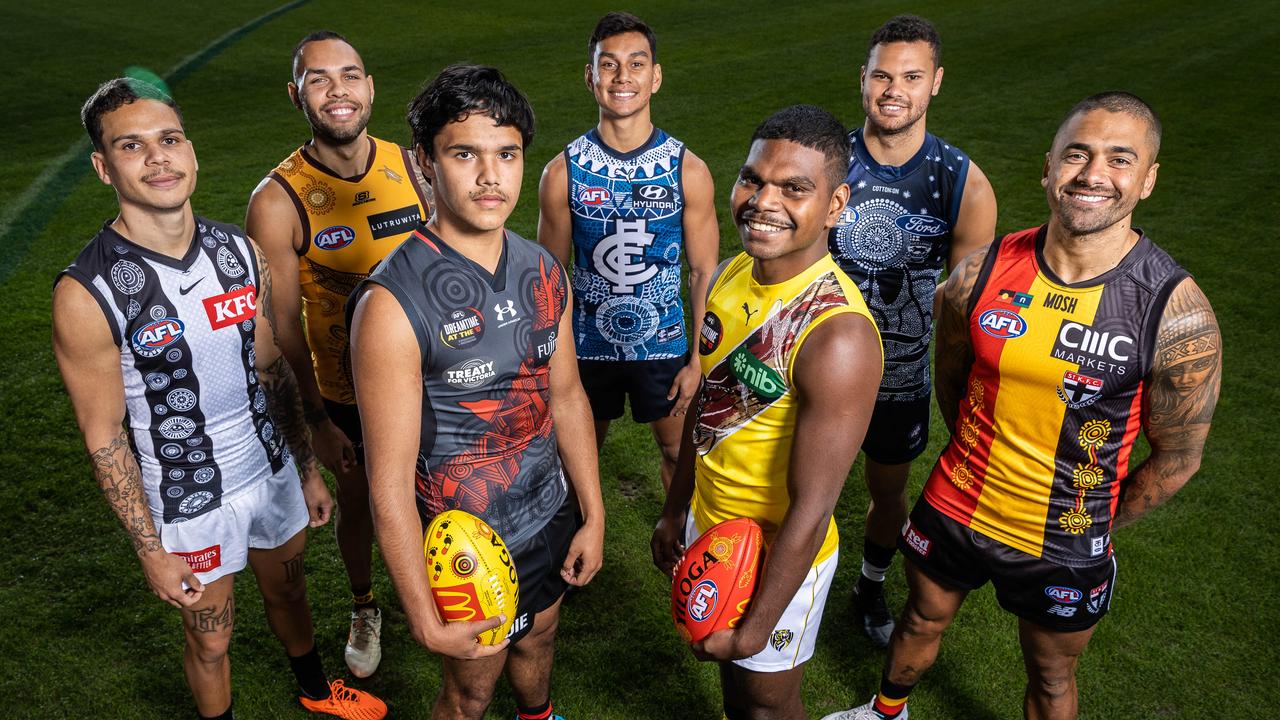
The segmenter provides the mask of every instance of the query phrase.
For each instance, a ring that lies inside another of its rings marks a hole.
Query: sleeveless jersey
[[[681,177],[685,145],[657,128],[643,147],[622,154],[605,145],[594,129],[570,143],[565,150],[574,252],[573,290],[574,294],[573,325],[578,358],[594,360],[641,360],[683,357],[688,352],[680,288],[684,198]]]
[[[698,348],[705,383],[699,399],[694,436],[695,452],[695,490],[692,502],[693,517],[700,533],[729,518],[750,517],[761,525],[767,543],[772,542],[790,505],[787,483],[798,405],[791,390],[793,360],[810,332],[828,318],[849,312],[871,317],[856,287],[827,255],[796,276],[780,284],[760,285],[752,277],[752,258],[743,252],[726,266],[710,293]],[[838,547],[838,535],[833,518],[814,564],[828,558]]]
[[[134,244],[106,224],[63,273],[81,283],[97,301],[119,346],[129,428],[150,510],[166,524],[186,521],[219,507],[223,499],[286,469],[296,475],[283,440],[269,416],[267,395],[256,379],[254,341],[258,268],[252,248],[239,228],[197,217],[192,245],[179,260]]]
[[[344,179],[314,159],[301,147],[276,167],[269,176],[284,188],[297,209],[305,242],[299,253],[299,273],[305,331],[321,396],[335,402],[355,404],[350,368],[349,345],[344,318],[345,302],[357,283],[406,238],[408,233],[429,215],[428,201],[414,173],[407,151],[395,144],[370,137],[369,163],[361,175]]]
[[[507,231],[502,255],[493,276],[421,225],[357,290],[356,298],[370,282],[386,288],[398,300],[414,330],[421,352],[423,384],[422,413],[416,487],[419,511],[424,523],[446,509],[462,509],[487,521],[512,548],[532,536],[551,519],[568,494],[561,470],[549,402],[550,359],[557,346],[558,323],[567,303],[566,280],[562,268],[546,249]]]
[[[938,280],[950,254],[953,229],[957,219],[970,161],[965,153],[927,132],[921,149],[904,166],[880,166],[865,149],[861,127],[850,134],[852,153],[847,181],[852,191],[846,207],[828,239],[829,249],[839,266],[857,283],[881,333],[885,349],[884,373],[878,399],[904,401],[928,397],[931,387],[928,347],[932,333],[933,298]]]
[[[933,507],[975,531],[1028,554],[1072,567],[1094,563],[1110,553],[1110,528],[1128,467],[1132,446],[1144,421],[1143,390],[1152,362],[1156,335],[1169,294],[1188,274],[1144,235],[1118,266],[1094,279],[1069,285],[1056,278],[1042,256],[1045,228],[1017,232],[993,243],[970,299],[969,328],[975,356],[953,435],[926,484],[924,497]]]

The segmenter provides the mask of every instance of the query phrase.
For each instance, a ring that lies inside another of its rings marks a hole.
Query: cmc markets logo
[[[688,599],[688,610],[690,617],[697,621],[703,621],[712,615],[716,606],[718,598],[718,588],[714,582],[708,579],[702,581],[695,586]]]
[[[979,327],[988,335],[1001,339],[1012,339],[1020,337],[1027,331],[1027,325],[1024,319],[1016,313],[1005,309],[996,308],[988,310],[979,317]]]
[[[149,322],[138,329],[132,336],[132,344],[135,352],[142,357],[153,357],[160,354],[165,347],[179,340],[184,332],[184,325],[180,320],[170,317],[166,317]]]
[[[897,217],[894,222],[901,229],[919,237],[934,237],[946,234],[949,229],[945,221],[928,215],[913,215],[909,214]]]
[[[256,314],[256,287],[249,285],[239,289],[204,299],[203,304],[212,329],[217,330],[253,318]]]
[[[314,239],[314,244],[318,249],[332,251],[348,247],[355,239],[355,234],[353,229],[347,226],[336,225],[327,228],[317,233]]]
[[[598,206],[608,202],[611,198],[611,194],[608,189],[599,187],[586,187],[579,192],[578,199],[581,204],[589,206]]]

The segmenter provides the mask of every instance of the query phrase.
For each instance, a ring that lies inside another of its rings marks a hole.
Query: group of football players
[[[523,720],[556,718],[549,685],[561,602],[569,586],[585,586],[602,566],[605,522],[597,459],[609,426],[629,402],[634,420],[651,426],[667,497],[651,540],[654,563],[670,576],[688,544],[719,521],[745,516],[761,524],[768,550],[752,602],[741,622],[691,645],[697,658],[718,661],[726,718],[805,718],[801,689],[839,557],[835,505],[860,449],[870,502],[852,611],[874,646],[889,648],[879,688],[870,702],[827,719],[907,719],[907,701],[969,591],[992,581],[1000,606],[1017,616],[1027,675],[1026,717],[1076,717],[1075,664],[1113,598],[1117,574],[1110,533],[1170,498],[1196,472],[1218,394],[1222,341],[1209,303],[1189,275],[1131,223],[1134,207],[1154,189],[1162,128],[1154,110],[1129,92],[1094,94],[1068,110],[1045,157],[1042,183],[1051,214],[1045,225],[997,237],[993,185],[965,153],[926,130],[926,112],[943,79],[940,36],[928,20],[904,14],[873,33],[859,77],[865,121],[854,131],[816,105],[784,107],[755,128],[728,201],[743,251],[720,263],[713,177],[705,162],[651,122],[651,101],[664,80],[653,30],[633,14],[610,12],[591,33],[583,80],[599,107],[598,123],[550,159],[541,175],[536,243],[505,227],[519,196],[534,114],[526,97],[491,66],[446,67],[408,104],[409,149],[367,135],[375,84],[356,48],[331,30],[309,34],[294,48],[289,98],[309,123],[312,137],[269,172],[250,197],[245,230],[193,214],[198,164],[178,106],[161,88],[131,79],[104,82],[81,110],[99,179],[114,188],[120,208],[57,280],[53,299],[53,345],[99,485],[132,541],[151,591],[180,610],[185,633],[184,669],[200,718],[233,718],[227,650],[235,618],[234,575],[249,564],[308,710],[359,719],[384,717],[384,702],[327,675],[315,646],[303,566],[306,528],[324,525],[336,508],[319,466],[337,479],[336,536],[353,596],[345,663],[361,679],[380,664],[383,613],[373,592],[371,552],[375,535],[412,637],[444,660],[432,718],[482,718],[504,673]],[[476,514],[504,538],[520,575],[517,616],[444,622],[432,594],[422,552],[424,525],[448,508]],[[911,462],[925,450],[933,394],[951,437],[910,513],[906,493]],[[896,624],[884,596],[884,577],[901,549],[909,594]],[[1140,430],[1152,454],[1130,471],[1129,456]],[[480,645],[477,635],[511,620],[505,642]],[[928,354],[937,316],[935,377]]]

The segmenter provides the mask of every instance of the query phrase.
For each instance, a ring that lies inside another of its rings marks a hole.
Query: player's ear
[[[590,90],[592,90],[594,82],[593,72],[594,70],[592,63],[587,63],[584,67],[584,85]]]
[[[662,82],[662,66],[658,63],[654,63],[654,79],[652,85],[651,94],[657,93],[661,86]]]
[[[1047,189],[1049,186],[1050,160],[1052,151],[1050,151],[1045,153],[1044,163],[1042,169],[1042,174],[1041,183],[1043,187]]]
[[[424,177],[434,186],[435,182],[434,167],[429,156],[420,144],[415,144],[413,149],[416,159]]]
[[[828,229],[835,227],[848,202],[851,190],[849,186],[846,182],[841,182],[831,197],[828,215],[823,228]]]
[[[96,151],[91,154],[91,162],[96,173],[103,184],[110,186],[112,183],[108,168],[106,167],[105,158],[101,152]]]
[[[375,96],[375,92],[374,79],[372,75],[365,75],[369,85],[370,99],[371,104]]]
[[[865,78],[867,70],[866,66],[862,65],[860,68],[859,77],[859,93],[863,90],[865,83]]]
[[[1143,186],[1140,199],[1145,199],[1150,196],[1154,189],[1157,178],[1159,163],[1152,163],[1147,172],[1143,182]]]
[[[292,81],[287,84],[287,91],[291,102],[297,109],[301,109],[302,107],[299,95],[299,90],[297,85]]]
[[[936,96],[939,92],[941,83],[943,78],[944,70],[943,66],[939,66],[936,71],[931,90],[931,96]]]

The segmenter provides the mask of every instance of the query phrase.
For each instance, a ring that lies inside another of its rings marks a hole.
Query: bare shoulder
[[[882,368],[882,349],[877,331],[870,319],[860,313],[846,312],[828,318],[810,332],[799,350],[793,374],[802,391],[806,388],[823,388],[844,387],[848,384],[873,380],[877,388]]]
[[[942,297],[942,302],[951,308],[963,313],[967,306],[983,266],[991,249],[991,245],[985,245],[966,256],[952,271],[940,290]]]

